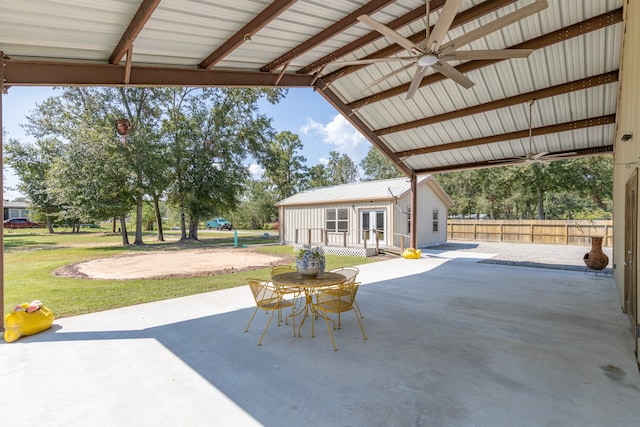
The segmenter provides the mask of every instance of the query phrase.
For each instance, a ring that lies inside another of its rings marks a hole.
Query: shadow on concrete
[[[64,319],[60,319],[61,328],[22,339],[24,348],[43,345],[53,349],[78,342],[100,342],[110,346],[101,358],[116,353],[120,362],[112,375],[135,376],[138,368],[159,366],[156,381],[177,362],[162,352],[163,347],[261,425],[274,426],[320,425],[324,426],[453,425],[524,425],[598,425],[633,425],[640,416],[640,377],[633,357],[626,317],[620,313],[618,298],[611,278],[572,272],[487,265],[465,260],[444,261],[402,259],[359,266],[362,277],[382,277],[390,271],[403,271],[405,275],[379,281],[366,279],[357,296],[365,317],[363,321],[369,340],[364,341],[352,312],[343,316],[343,328],[334,334],[339,351],[334,352],[323,320],[316,321],[316,338],[310,338],[310,326],[306,323],[301,338],[294,338],[290,326],[271,325],[260,348],[256,344],[268,317],[258,313],[248,334],[243,332],[254,307],[233,309],[236,303],[229,301],[229,312],[137,329],[154,309],[154,304],[140,306],[139,317],[127,330],[65,331]],[[225,420],[230,411],[224,402],[215,416],[200,405],[184,409],[187,418],[200,417],[200,425]],[[144,402],[157,410],[147,418],[168,416],[161,402],[166,393],[178,393],[163,386],[150,388]],[[69,409],[78,419],[91,419],[95,401]],[[69,368],[68,379],[82,385],[93,378],[73,378],[80,372]],[[63,396],[66,401],[82,402],[83,394]],[[117,398],[109,416],[119,422]],[[217,293],[209,293],[212,303],[218,304]],[[407,275],[424,264],[424,272]],[[175,310],[188,308],[183,299]],[[8,381],[18,381],[21,374],[15,373]],[[74,351],[83,352],[84,346],[75,346]],[[37,363],[37,355],[31,355],[31,363]],[[154,356],[162,356],[162,362],[153,361]]]

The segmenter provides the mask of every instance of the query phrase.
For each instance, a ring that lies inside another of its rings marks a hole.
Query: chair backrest
[[[329,271],[344,275],[346,278],[345,283],[355,283],[356,279],[357,274],[358,276],[359,270],[355,267],[340,267],[342,268],[337,268]]]
[[[291,272],[295,272],[296,268],[291,266],[285,265],[280,265],[282,266],[278,266],[272,267],[270,273],[271,277],[272,277],[278,274],[286,273]]]
[[[345,282],[345,283],[336,287],[317,293],[316,298],[317,304],[327,311],[336,313],[348,311],[352,309],[355,301],[355,299],[359,285],[358,283],[349,283]]]
[[[256,279],[248,279],[247,281],[256,302],[259,307],[278,301],[280,297],[274,285],[270,282],[262,280]]]

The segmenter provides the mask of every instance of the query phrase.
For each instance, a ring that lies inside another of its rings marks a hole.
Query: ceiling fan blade
[[[392,72],[373,82],[367,85],[360,89],[361,92],[369,89],[381,83],[389,78],[402,72],[415,65],[412,63],[404,66]]]
[[[333,63],[333,65],[342,66],[361,65],[366,64],[381,63],[390,62],[407,61],[411,61],[415,62],[416,58],[414,57],[392,57],[390,58],[375,58],[355,60],[352,61],[338,62]]]
[[[544,155],[545,159],[554,159],[556,160],[569,158],[574,156],[578,153],[574,152],[566,152],[568,153],[551,154]]]
[[[444,52],[457,49],[469,43],[507,26],[547,8],[548,4],[546,0],[538,0],[533,3],[519,9],[511,13],[497,19],[465,34],[441,46],[441,48]]]
[[[533,49],[504,49],[502,50],[472,50],[456,51],[440,57],[441,60],[485,60],[500,59],[521,58],[528,57],[533,51]]]
[[[411,83],[405,99],[408,100],[412,99],[419,87],[427,71],[428,67],[426,66],[424,67],[420,67],[417,69],[413,79]]]
[[[357,19],[361,22],[369,26],[380,33],[390,38],[396,43],[404,48],[408,51],[412,53],[416,52],[421,53],[419,48],[416,45],[406,38],[402,36],[394,30],[366,15],[360,15]]]
[[[468,89],[476,84],[463,74],[458,71],[457,69],[450,65],[445,62],[439,62],[433,65],[432,64],[432,68],[447,77],[453,80],[465,88]]]
[[[453,21],[462,2],[462,0],[448,0],[445,4],[436,23],[427,40],[426,50],[437,51],[450,28]]]

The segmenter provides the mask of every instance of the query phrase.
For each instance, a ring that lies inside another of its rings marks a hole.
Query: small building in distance
[[[362,182],[335,186],[316,188],[301,192],[276,203],[279,211],[279,234],[281,242],[288,245],[303,244],[322,244],[326,246],[375,247],[377,239],[380,247],[390,247],[403,249],[410,245],[411,197],[410,180],[404,178]],[[417,178],[417,203],[416,246],[420,248],[445,243],[447,239],[447,226],[448,208],[453,205],[453,201],[431,175]]]
[[[27,202],[19,201],[8,201],[6,199],[3,203],[4,211],[4,215],[3,220],[19,217],[29,217],[30,212],[29,211],[30,206]]]

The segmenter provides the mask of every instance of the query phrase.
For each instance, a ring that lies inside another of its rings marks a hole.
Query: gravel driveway
[[[426,254],[431,250],[448,251],[481,252],[487,254],[496,254],[489,259],[480,262],[485,263],[530,267],[582,271],[588,271],[583,259],[584,255],[591,250],[590,246],[555,245],[549,244],[512,243],[496,242],[461,241],[455,240],[439,246],[425,249]],[[612,274],[612,248],[607,247],[602,250],[609,258],[609,265],[602,271],[608,274]]]

